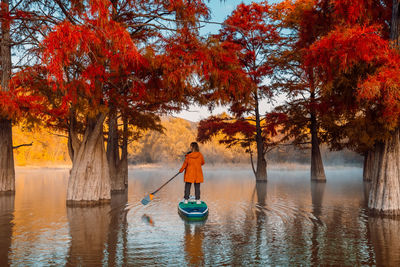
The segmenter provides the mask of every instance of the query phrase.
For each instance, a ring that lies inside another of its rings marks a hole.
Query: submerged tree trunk
[[[379,162],[377,173],[371,183],[371,187],[368,205],[372,212],[385,215],[400,215],[400,139],[400,132],[398,128],[391,138],[382,143],[376,144],[376,152],[379,153],[379,157],[376,157]]]
[[[259,110],[258,97],[256,92],[255,95],[255,99],[256,105],[255,109],[256,121],[256,134],[257,156],[256,177],[256,181],[267,181],[267,173],[266,169],[267,167],[267,163],[265,157],[264,142],[262,134],[261,122]]]
[[[320,151],[319,144],[317,127],[317,123],[316,116],[314,111],[312,111],[311,114],[311,121],[310,125],[311,139],[311,180],[314,181],[325,182],[326,180],[323,163]],[[312,94],[311,98],[313,102],[314,97],[312,92]]]
[[[0,191],[15,191],[15,176],[13,152],[12,133],[12,124],[9,119],[0,117]],[[11,76],[11,49],[10,26],[10,22],[6,20],[1,20],[1,41],[0,45],[1,65],[0,71],[1,75],[1,86],[0,90],[5,91],[9,91],[9,84]],[[1,3],[1,11],[7,13],[9,1],[7,0],[3,0]]]
[[[374,148],[373,148],[366,153],[364,157],[363,179],[363,180],[368,182],[373,180],[374,177],[378,174],[379,160],[379,155],[378,151]]]
[[[67,195],[67,204],[96,204],[102,201],[109,201],[111,197],[111,188],[108,164],[104,146],[103,129],[103,123],[105,118],[105,114],[101,114],[95,119],[90,119],[82,141],[74,150],[73,163],[68,184]],[[78,137],[71,137],[72,141]],[[73,135],[73,130],[69,132]]]
[[[118,123],[117,114],[116,110],[111,109],[109,117],[109,131],[107,145],[107,158],[109,166],[110,175],[111,183],[111,191],[122,191],[126,190],[127,186],[128,167],[127,160],[127,123],[126,118],[123,118],[123,133],[122,140],[121,157],[119,150],[119,144]]]
[[[127,118],[123,116],[123,135],[121,153],[121,157],[119,167],[119,180],[122,185],[123,182],[124,189],[128,189],[128,122]]]
[[[13,154],[12,141],[12,130],[11,121],[4,119],[0,119],[0,191],[15,191],[15,175]]]
[[[372,212],[384,215],[400,215],[400,141],[399,139],[400,131],[398,127],[392,136],[384,141],[383,143],[379,143],[375,145],[376,151],[380,155],[374,160],[378,161],[378,166],[377,175],[373,179],[371,183],[371,188],[368,206]],[[394,41],[397,49],[399,49],[399,35],[400,24],[399,1],[395,0],[393,2],[393,10],[392,15],[390,39]]]

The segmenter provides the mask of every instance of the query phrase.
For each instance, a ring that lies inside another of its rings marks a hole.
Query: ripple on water
[[[12,266],[59,265],[160,266],[204,266],[329,265],[342,265],[347,266],[364,265],[400,266],[399,223],[395,220],[368,217],[365,190],[359,169],[348,171],[340,169],[333,172],[327,171],[328,182],[324,184],[309,183],[308,172],[271,171],[268,183],[256,184],[250,172],[206,171],[207,180],[202,186],[202,199],[206,201],[210,210],[208,219],[203,223],[191,224],[178,216],[177,205],[183,193],[183,183],[178,178],[162,189],[148,205],[144,206],[139,202],[144,196],[165,182],[167,171],[151,170],[142,170],[129,177],[129,193],[111,201],[110,205],[102,208],[84,209],[65,209],[65,192],[68,172],[37,171],[17,177],[17,195],[10,198],[0,198],[0,242],[8,250],[8,261]]]

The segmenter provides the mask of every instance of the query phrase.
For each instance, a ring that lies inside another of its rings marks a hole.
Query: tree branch
[[[32,142],[28,144],[23,144],[15,146],[13,146],[13,149],[17,149],[24,146],[32,146],[33,144],[33,142]]]

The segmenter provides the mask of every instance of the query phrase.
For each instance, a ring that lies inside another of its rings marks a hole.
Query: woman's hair
[[[199,146],[197,142],[193,142],[190,144],[190,148],[191,147],[193,151],[198,152],[199,152]]]

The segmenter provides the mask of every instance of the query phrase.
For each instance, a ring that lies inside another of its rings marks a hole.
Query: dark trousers
[[[184,199],[189,199],[190,191],[192,183],[186,182],[185,184]],[[195,199],[198,200],[200,199],[200,183],[194,183],[195,193]]]

